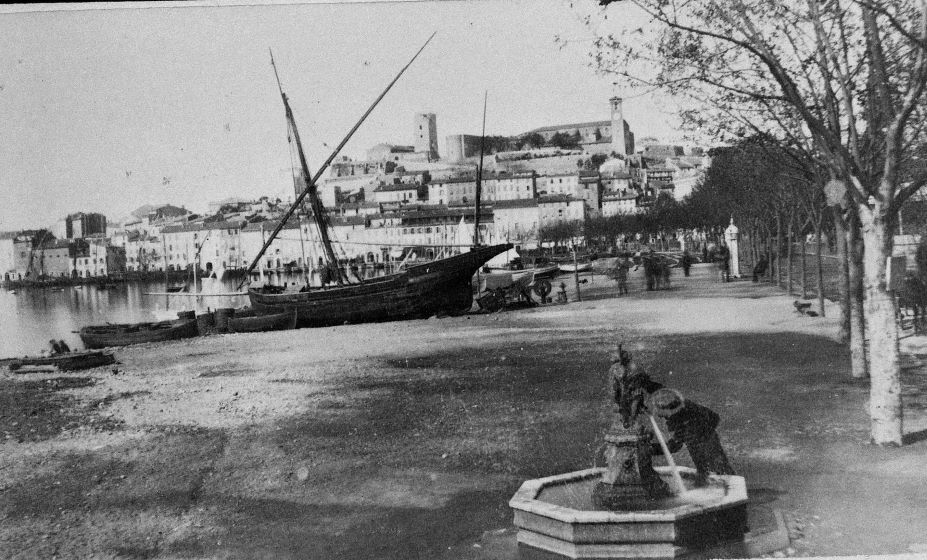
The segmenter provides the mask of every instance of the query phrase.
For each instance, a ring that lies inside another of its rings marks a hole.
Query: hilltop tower
[[[414,151],[427,153],[429,161],[437,160],[439,156],[438,149],[438,140],[436,122],[436,115],[433,113],[416,113],[414,123]]]
[[[627,149],[623,113],[622,98],[615,96],[610,99],[611,113],[611,150],[616,153],[626,157]]]

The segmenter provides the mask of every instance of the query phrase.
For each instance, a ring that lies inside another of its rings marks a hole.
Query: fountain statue
[[[638,509],[653,501],[668,497],[671,493],[667,485],[652,467],[652,450],[655,433],[649,419],[646,405],[649,395],[662,387],[639,369],[630,354],[619,347],[609,371],[614,402],[617,408],[613,421],[604,438],[606,469],[593,494],[593,501],[599,508],[611,510],[625,510]]]
[[[638,368],[630,354],[619,347],[610,369],[613,420],[604,437],[605,466],[556,475],[524,482],[509,504],[513,510],[520,558],[680,558],[707,551],[720,556],[719,545],[736,554],[746,531],[747,491],[743,477],[726,473],[707,473],[675,465],[669,448],[649,407],[652,393],[669,391]],[[654,466],[654,449],[662,451],[667,466]]]

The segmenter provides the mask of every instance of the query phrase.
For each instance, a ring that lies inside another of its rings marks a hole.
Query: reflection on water
[[[209,308],[224,307],[242,307],[248,305],[248,296],[196,297],[145,295],[145,292],[166,292],[165,282],[137,282],[117,285],[108,289],[100,289],[93,285],[88,285],[40,289],[20,289],[14,294],[3,289],[0,294],[0,358],[35,354],[49,346],[49,339],[64,339],[72,349],[83,348],[76,331],[83,326],[95,324],[137,322],[176,318],[176,311],[189,310],[205,311]],[[207,279],[197,288],[204,293],[237,292],[237,280],[220,281]],[[274,283],[299,281],[296,276],[279,275],[274,278]]]

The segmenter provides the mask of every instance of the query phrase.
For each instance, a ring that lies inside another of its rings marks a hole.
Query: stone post
[[[729,269],[731,277],[737,278],[741,277],[739,269],[739,230],[734,223],[733,217],[731,217],[730,224],[725,231],[725,240],[729,250],[730,265]]]

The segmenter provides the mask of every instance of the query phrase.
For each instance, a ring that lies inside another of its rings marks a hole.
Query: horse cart
[[[549,302],[548,295],[551,291],[551,282],[545,278],[538,278],[533,270],[514,272],[498,272],[487,274],[481,276],[477,302],[481,309],[490,312],[496,312],[508,307],[527,306],[533,306],[538,304],[532,296],[532,291],[540,298],[542,303]]]

